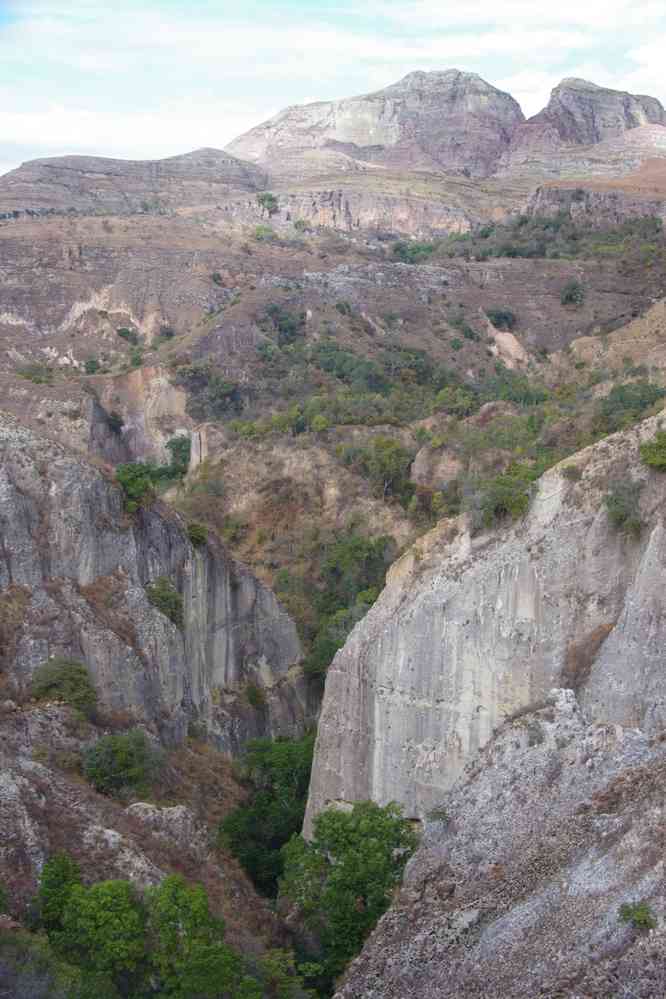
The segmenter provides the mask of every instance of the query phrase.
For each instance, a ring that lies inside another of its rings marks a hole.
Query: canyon
[[[416,72],[373,94],[287,109],[228,145],[146,163],[75,156],[33,161],[0,178],[0,875],[12,898],[12,917],[25,920],[46,856],[70,845],[87,877],[128,877],[144,889],[176,870],[204,883],[236,946],[254,956],[273,946],[301,946],[308,934],[257,895],[231,851],[216,839],[220,820],[249,795],[237,765],[251,740],[295,739],[318,726],[303,835],[325,809],[397,802],[421,838],[390,907],[336,986],[339,999],[423,997],[657,997],[666,989],[666,770],[663,565],[665,477],[643,460],[641,446],[663,435],[666,346],[666,113],[658,99],[614,91],[577,79],[562,80],[541,112],[527,120],[515,99],[470,72]],[[111,800],[89,787],[71,762],[100,736],[137,727],[167,756],[165,784],[148,800]],[[34,673],[54,656],[84,662],[97,695],[99,720],[86,723],[64,702],[33,697]],[[620,908],[640,903],[650,907],[649,931],[618,919]],[[120,470],[139,467],[155,480],[134,500]],[[178,603],[175,620],[153,599],[157,583]],[[636,530],[611,515],[619,495]],[[188,445],[184,467],[169,465],[181,441]]]

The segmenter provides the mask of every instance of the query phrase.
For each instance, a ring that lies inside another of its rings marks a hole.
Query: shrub
[[[279,739],[273,742],[267,738],[248,742],[245,754],[239,762],[239,773],[251,792],[248,800],[233,811],[221,822],[219,833],[220,841],[228,846],[244,867],[258,890],[266,896],[273,897],[277,894],[277,881],[283,870],[283,863],[280,850],[292,835],[300,831],[304,817],[314,744],[314,733],[297,740]]]
[[[481,482],[468,500],[467,506],[471,511],[473,529],[492,527],[495,523],[505,518],[516,519],[527,513],[531,491],[531,480],[523,471],[515,468]]]
[[[582,284],[576,280],[570,280],[563,288],[561,292],[560,299],[562,305],[567,305],[580,306],[584,303],[585,297],[585,290]]]
[[[385,499],[392,496],[397,498],[405,507],[414,492],[409,476],[413,455],[397,441],[387,437],[377,436],[368,447],[358,447],[350,446],[342,451],[343,462],[353,467],[369,480],[375,495]]]
[[[463,346],[463,342],[458,338],[453,338],[451,341],[451,348],[455,351],[459,351]]]
[[[215,271],[211,275],[211,279],[214,284],[218,286],[223,287],[224,283],[222,276],[220,272]]]
[[[123,327],[116,330],[117,335],[127,341],[133,346],[137,346],[139,342],[138,331]]]
[[[146,586],[146,593],[150,602],[155,607],[178,627],[182,628],[184,623],[183,614],[183,602],[182,597],[168,577],[162,576]]]
[[[639,505],[640,494],[643,484],[629,480],[614,480],[610,485],[610,489],[604,500],[609,519],[615,528],[636,536],[640,534],[642,527],[642,522],[640,518]]]
[[[100,793],[111,795],[119,794],[127,789],[136,790],[143,789],[159,770],[160,764],[160,756],[151,746],[143,731],[136,729],[124,734],[103,736],[91,747],[85,750],[83,756],[83,771],[85,776]]]
[[[276,234],[273,228],[267,225],[256,225],[254,232],[254,238],[258,241],[269,241],[275,239]]]
[[[278,347],[282,347],[292,344],[305,335],[306,313],[302,311],[294,315],[276,304],[270,304],[266,310],[266,318],[277,332]]]
[[[47,661],[37,668],[32,679],[32,693],[35,698],[40,699],[50,698],[64,701],[88,716],[93,716],[97,700],[96,692],[90,678],[88,668],[81,662],[57,656]]]
[[[261,209],[267,213],[269,217],[275,215],[279,210],[279,206],[278,199],[271,192],[265,192],[257,195],[257,201]]]
[[[53,372],[51,368],[46,365],[36,363],[32,363],[18,368],[17,373],[19,376],[36,384],[45,384],[50,385],[53,380]]]
[[[143,348],[138,346],[132,348],[130,352],[130,364],[132,368],[138,368],[142,366],[143,360]]]
[[[98,372],[100,367],[99,362],[97,358],[93,357],[86,359],[84,366],[85,373],[88,375],[93,375]]]
[[[400,262],[410,264],[417,264],[426,261],[434,252],[436,248],[435,244],[431,243],[400,241],[394,244],[392,248],[393,257]]]
[[[187,472],[189,467],[191,452],[191,439],[189,434],[179,434],[168,441],[165,446],[170,451],[171,457],[170,465],[166,467],[159,465],[158,476],[163,478],[170,477],[183,477]]]
[[[583,474],[581,468],[575,464],[567,464],[560,469],[560,474],[567,480],[576,482],[581,480]]]
[[[242,408],[242,399],[239,384],[229,381],[209,360],[181,366],[176,372],[175,383],[188,389],[187,413],[197,420],[219,419],[230,413],[239,413]]]
[[[666,470],[666,431],[659,430],[651,440],[641,444],[639,448],[641,459],[646,466],[662,471]]]
[[[120,414],[115,411],[111,411],[107,416],[107,425],[110,431],[116,435],[120,435],[124,426],[124,421]]]
[[[657,921],[649,905],[644,901],[637,903],[626,903],[620,906],[619,913],[620,919],[624,922],[629,923],[636,928],[642,930],[648,930],[656,928]]]
[[[416,836],[408,820],[402,817],[400,806],[393,803],[382,808],[371,802],[356,803],[350,813],[332,808],[321,812],[315,819],[313,840],[308,843],[299,836],[293,836],[283,849],[284,874],[280,882],[281,893],[297,906],[307,926],[316,933],[322,944],[325,971],[331,978],[336,977],[360,950],[366,938],[390,903],[393,891],[400,881],[405,864],[416,847]]]
[[[600,400],[595,413],[594,428],[597,433],[610,434],[631,425],[639,420],[666,394],[664,390],[646,381],[639,381],[614,386],[606,397]]]
[[[0,914],[4,914],[8,911],[8,907],[9,903],[7,890],[4,885],[0,884]]]
[[[352,308],[351,304],[347,301],[338,301],[335,306],[336,310],[342,315],[351,316],[352,314]]]
[[[208,537],[208,529],[205,525],[194,522],[190,522],[187,527],[187,533],[189,541],[196,547],[205,545]]]
[[[118,465],[115,473],[116,479],[123,491],[125,499],[125,508],[128,513],[135,513],[144,503],[153,498],[154,494],[152,466],[144,463],[127,463]]]
[[[73,887],[82,883],[81,872],[77,863],[67,854],[59,851],[46,861],[42,869],[37,897],[40,921],[48,933],[60,928],[64,909]]]
[[[515,314],[510,310],[506,308],[492,308],[485,310],[486,316],[494,327],[499,330],[506,331],[511,331],[516,328],[517,320]]]
[[[248,703],[256,710],[262,710],[266,705],[266,696],[264,690],[255,683],[248,683],[245,689],[245,695]]]

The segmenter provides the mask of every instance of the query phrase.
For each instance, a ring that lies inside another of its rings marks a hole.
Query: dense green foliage
[[[635,536],[640,534],[642,527],[639,505],[642,483],[625,479],[619,479],[610,483],[610,488],[604,499],[609,519],[615,528]]]
[[[275,585],[278,596],[300,625],[302,636],[309,649],[304,665],[307,674],[314,677],[321,677],[353,627],[365,614],[376,598],[384,584],[386,569],[390,561],[391,539],[385,536],[369,538],[361,534],[351,525],[346,532],[337,532],[329,539],[319,541],[319,565],[315,586],[309,580],[291,575],[285,570],[277,574]]]
[[[302,826],[309,783],[314,743],[314,733],[297,740],[279,739],[275,741],[264,739],[248,742],[245,754],[239,764],[239,773],[249,792],[248,800],[228,815],[221,824],[220,837],[239,860],[251,878],[258,891],[272,898],[277,894],[277,883],[284,867],[280,849]]]
[[[413,241],[397,241],[392,248],[392,252],[394,259],[400,262],[410,264],[419,264],[427,261],[434,252],[437,244]]]
[[[561,292],[560,299],[562,305],[568,305],[579,306],[583,304],[585,299],[585,290],[583,286],[579,281],[572,279],[566,283]]]
[[[61,657],[56,657],[46,661],[36,669],[32,679],[32,695],[38,699],[57,699],[65,702],[89,717],[94,714],[97,701],[96,691],[91,681],[88,669],[82,662]]]
[[[262,209],[267,213],[269,217],[277,213],[279,209],[279,204],[277,198],[271,192],[264,192],[257,195],[257,202]]]
[[[208,537],[208,530],[205,525],[195,522],[188,523],[187,530],[188,538],[195,547],[199,547],[205,545]]]
[[[595,430],[601,435],[610,434],[625,428],[647,415],[649,410],[666,395],[665,390],[644,380],[639,380],[614,386],[606,397],[600,400],[597,406],[595,422]]]
[[[470,511],[473,529],[487,528],[504,519],[515,519],[525,515],[528,509],[532,482],[535,476],[535,471],[524,466],[512,465],[506,471],[492,478],[482,480],[471,489],[466,501],[466,508]]]
[[[238,385],[224,377],[212,362],[207,360],[179,366],[176,370],[175,382],[186,389],[188,394],[187,411],[194,420],[213,420],[240,413],[242,409],[242,396]]]
[[[77,864],[64,854],[56,855],[44,864],[38,896],[37,923],[49,938],[36,934],[11,935],[13,946],[0,939],[0,979],[14,985],[13,999],[158,999],[266,999],[306,999],[312,994],[304,989],[291,952],[274,950],[249,964],[224,941],[224,922],[211,913],[206,892],[201,885],[188,885],[180,875],[168,876],[160,885],[148,889],[142,899],[128,880],[101,881],[84,887]]]
[[[629,923],[636,928],[642,930],[650,930],[656,928],[657,921],[655,916],[647,902],[644,901],[636,903],[625,903],[620,906],[619,913],[620,919],[624,922]]]
[[[83,752],[83,773],[97,790],[104,794],[117,795],[131,790],[138,791],[146,788],[147,784],[157,776],[161,763],[160,752],[153,748],[142,730],[135,729],[127,733],[103,736]]]
[[[342,448],[340,453],[343,463],[358,472],[369,480],[374,495],[383,499],[394,497],[406,507],[414,491],[409,475],[411,465],[414,455],[394,439],[378,435],[367,447],[351,445]]]
[[[666,431],[659,430],[651,440],[640,445],[640,455],[643,463],[652,468],[662,471],[666,470]]]
[[[183,608],[183,601],[182,597],[169,578],[165,576],[161,576],[146,586],[146,594],[151,604],[172,621],[177,627],[182,628],[184,623]]]
[[[171,451],[171,462],[167,465],[156,465],[152,463],[127,463],[118,465],[116,469],[116,479],[123,491],[125,499],[125,508],[128,513],[135,513],[139,508],[153,499],[157,485],[165,485],[183,478],[189,466],[191,443],[189,435],[179,435],[168,441],[166,447]]]
[[[632,219],[619,225],[602,228],[587,228],[574,221],[568,212],[564,211],[552,217],[520,216],[510,222],[485,225],[470,233],[451,235],[436,246],[437,257],[460,257],[471,260],[484,260],[495,257],[512,257],[566,259],[635,258],[645,263],[663,257],[664,243],[661,219],[651,217]]]
[[[305,326],[306,314],[302,311],[296,314],[291,313],[276,304],[270,304],[267,308],[265,313],[264,322],[277,333],[277,341],[278,347],[284,347],[292,344],[305,336]]]
[[[503,307],[497,307],[495,308],[489,308],[485,310],[487,316],[489,320],[496,329],[507,331],[511,331],[515,328],[517,321],[515,314],[507,308]]]
[[[313,840],[308,842],[295,835],[283,849],[285,868],[280,884],[281,892],[297,906],[304,920],[321,942],[323,971],[326,977],[333,979],[360,950],[366,937],[389,905],[394,890],[401,878],[405,863],[416,847],[416,837],[408,820],[402,817],[399,806],[392,804],[382,808],[372,802],[356,803],[350,812],[333,809],[322,811],[315,820]]]

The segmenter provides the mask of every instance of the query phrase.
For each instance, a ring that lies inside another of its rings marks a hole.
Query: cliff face
[[[333,173],[375,164],[402,168],[457,172],[466,171],[472,176],[482,177],[492,173],[499,156],[507,148],[512,131],[523,119],[522,112],[513,98],[491,86],[475,74],[448,70],[444,72],[413,72],[395,84],[375,93],[338,101],[289,108],[232,142],[227,148],[234,155],[266,166],[272,174],[299,176],[296,154],[307,154],[299,169],[302,176],[318,173]],[[320,150],[320,156],[312,156],[312,150]]]
[[[666,221],[666,193],[661,196],[654,194],[633,193],[629,190],[618,189],[597,190],[584,187],[543,186],[537,188],[527,204],[526,214],[542,217],[554,217],[565,211],[576,223],[589,227],[597,226],[601,228],[615,226],[629,219],[637,219],[651,217]]]
[[[243,567],[230,559],[215,539],[196,549],[189,543],[179,518],[158,502],[131,519],[123,514],[121,492],[96,468],[3,416],[0,422],[0,594],[6,619],[2,647],[5,682],[26,691],[33,670],[51,655],[69,655],[88,664],[104,710],[123,713],[146,724],[169,743],[182,741],[191,723],[205,731],[220,750],[235,753],[250,736],[299,733],[307,711],[296,665],[302,655],[295,627],[272,594]],[[150,603],[145,586],[164,575],[181,594],[184,626],[180,629]],[[248,701],[249,684],[259,689],[255,708]]]
[[[404,999],[416,995],[428,999],[530,999],[538,996],[654,999],[666,990],[666,907],[664,858],[666,854],[666,743],[619,725],[588,725],[571,691],[553,691],[542,706],[503,726],[425,823],[422,845],[408,865],[401,891],[347,974],[336,999]],[[642,933],[619,918],[619,908],[646,902],[657,928]]]
[[[666,541],[662,517],[666,480],[639,463],[638,443],[656,430],[656,418],[583,451],[573,459],[583,473],[580,482],[565,480],[557,467],[542,476],[527,519],[513,527],[471,537],[461,522],[444,522],[394,566],[382,596],[351,635],[328,671],[305,826],[309,831],[314,814],[331,803],[371,799],[378,802],[399,801],[410,816],[422,817],[454,782],[467,762],[488,740],[504,716],[542,697],[554,684],[576,688],[592,720],[640,727],[655,733],[666,724],[666,685],[661,660],[664,635],[664,593],[659,581]],[[644,526],[639,540],[630,539],[610,526],[603,500],[611,480],[619,477],[643,483],[640,504]]]
[[[119,213],[204,203],[237,191],[262,189],[266,183],[266,174],[252,164],[243,162],[217,149],[201,149],[190,153],[155,161],[128,161],[94,156],[67,156],[29,161],[0,178],[0,212],[46,209],[111,212]]]

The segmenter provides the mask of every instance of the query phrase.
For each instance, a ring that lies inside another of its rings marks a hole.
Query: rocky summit
[[[515,100],[471,72],[415,72],[373,94],[286,109],[228,145],[149,162],[70,156],[31,161],[0,178],[0,998],[113,999],[143,995],[240,999],[597,999],[661,999],[666,993],[666,680],[663,663],[666,470],[666,115],[660,101],[566,78],[543,110],[527,121]]]

